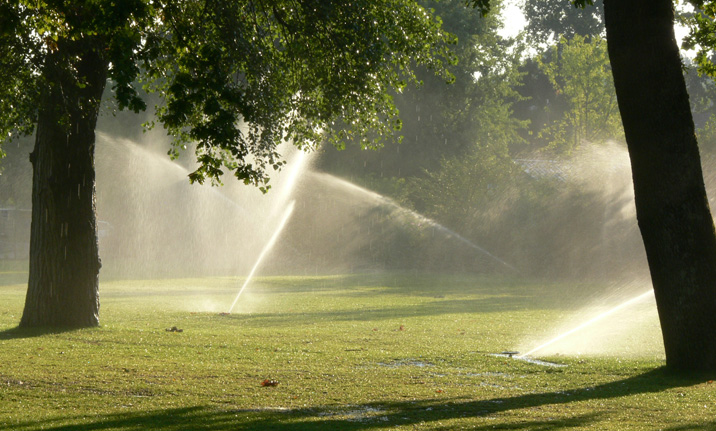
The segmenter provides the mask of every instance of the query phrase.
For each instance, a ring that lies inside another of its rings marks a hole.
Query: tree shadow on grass
[[[557,305],[549,306],[535,306],[530,296],[495,296],[472,299],[468,298],[451,299],[447,298],[436,298],[419,304],[397,305],[393,306],[379,305],[368,308],[345,309],[335,310],[318,310],[289,312],[263,313],[233,313],[229,315],[222,315],[221,318],[247,325],[255,325],[263,327],[293,327],[303,325],[313,325],[317,322],[376,322],[407,318],[428,317],[455,314],[471,315],[477,313],[503,313],[521,310],[548,309],[569,309],[561,308]]]
[[[567,391],[536,393],[484,400],[468,400],[460,398],[374,403],[340,408],[331,406],[293,409],[218,409],[212,406],[198,406],[141,412],[132,412],[95,417],[89,416],[65,417],[0,426],[0,430],[22,430],[40,429],[59,431],[81,430],[133,430],[148,429],[164,431],[206,430],[213,431],[244,430],[272,430],[276,431],[299,430],[361,430],[382,429],[397,426],[416,426],[430,424],[436,429],[450,430],[450,425],[440,425],[440,421],[457,420],[484,419],[483,422],[469,424],[473,430],[502,429],[558,430],[597,424],[602,420],[608,419],[609,412],[596,411],[586,414],[547,420],[543,418],[533,419],[528,412],[525,420],[505,419],[495,415],[508,412],[587,401],[606,400],[635,395],[660,392],[672,388],[690,386],[710,379],[703,376],[673,376],[661,368],[640,375],[604,384]],[[716,421],[675,424],[670,430],[695,429],[715,429]]]
[[[0,331],[0,340],[4,340],[21,339],[38,337],[43,335],[58,334],[75,331],[79,328],[65,327],[34,327],[26,328],[18,326]]]

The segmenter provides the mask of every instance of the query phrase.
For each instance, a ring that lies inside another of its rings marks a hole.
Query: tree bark
[[[89,49],[76,54],[81,58],[73,67],[67,67],[69,57],[57,52],[48,56],[48,63],[44,72],[47,87],[40,106],[34,150],[30,156],[33,167],[32,213],[28,291],[20,326],[83,327],[99,325],[99,308],[98,275],[101,264],[99,259],[95,209],[95,170],[94,166],[95,130],[100,101],[107,75],[107,65],[95,50]]]
[[[605,0],[605,20],[609,53],[618,101],[631,160],[637,215],[649,265],[664,341],[667,367],[676,371],[716,371],[716,232],[706,196],[700,159],[678,47],[673,32],[673,6],[671,0]]]

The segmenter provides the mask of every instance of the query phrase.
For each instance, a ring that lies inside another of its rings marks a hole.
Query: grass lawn
[[[494,355],[519,345],[531,332],[549,333],[550,322],[574,312],[565,296],[579,297],[577,287],[565,294],[565,286],[465,275],[386,274],[313,277],[263,277],[251,284],[232,315],[224,314],[241,284],[241,278],[219,278],[104,281],[101,285],[101,328],[66,331],[17,330],[25,294],[24,271],[7,265],[0,270],[0,430],[438,430],[528,429],[669,430],[716,429],[716,386],[710,376],[676,377],[664,373],[662,354],[648,350],[640,356],[554,356],[542,359],[564,366],[548,366]]]

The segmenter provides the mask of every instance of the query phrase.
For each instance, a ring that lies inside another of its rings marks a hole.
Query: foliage
[[[695,122],[697,127],[698,142],[701,149],[713,154],[716,147],[716,87],[713,80],[716,76],[716,66],[714,62],[714,46],[716,46],[716,2],[709,0],[689,0],[688,3],[695,7],[695,12],[680,15],[681,22],[690,28],[690,34],[684,39],[682,49],[696,49],[697,53],[693,60],[688,61],[685,77]],[[694,64],[698,75],[692,71]]]
[[[697,130],[697,135],[699,144],[699,148],[704,152],[712,154],[716,153],[716,115],[711,115],[703,126],[703,127]]]
[[[540,44],[549,43],[564,37],[571,39],[575,34],[589,37],[603,34],[603,0],[524,0],[523,11],[527,20],[527,32],[535,43]],[[495,7],[490,0],[467,0],[466,4],[478,10],[483,16],[489,14]],[[596,6],[588,9],[587,6]]]
[[[26,23],[30,19],[31,11],[26,8],[20,8],[17,2],[3,2],[0,6],[0,66],[5,76],[0,82],[0,142],[12,137],[14,131],[18,134],[26,134],[32,131],[35,119],[27,114],[34,110],[38,95],[38,88],[36,76],[39,71],[39,65],[34,63],[38,60],[27,55],[27,51],[39,51],[45,49]]]
[[[562,118],[541,133],[549,137],[552,149],[562,153],[569,153],[585,141],[598,142],[610,139],[622,140],[623,134],[605,41],[598,36],[589,41],[584,37],[577,35],[570,40],[562,39],[551,51],[551,61],[540,60],[540,65],[559,95],[566,101],[567,109]]]
[[[593,144],[584,146],[570,156],[557,159],[537,158],[511,159],[505,148],[494,145],[477,147],[467,155],[442,160],[440,169],[427,172],[424,178],[411,178],[406,185],[405,203],[465,237],[502,259],[518,267],[522,274],[582,280],[593,278],[600,279],[632,276],[645,266],[643,250],[633,212],[629,170],[624,168],[625,149],[618,145]],[[482,266],[472,263],[472,270],[484,270]]]
[[[437,168],[441,158],[458,156],[468,153],[476,143],[491,140],[520,141],[517,131],[524,125],[512,118],[512,102],[520,97],[514,90],[520,78],[516,68],[523,49],[514,41],[502,39],[497,33],[500,27],[498,17],[479,18],[477,14],[465,14],[449,2],[435,11],[443,18],[446,29],[460,37],[455,52],[459,60],[458,64],[450,68],[457,80],[450,86],[446,86],[425,75],[424,87],[409,90],[396,101],[403,111],[405,151],[400,151],[403,161],[415,161],[416,169],[408,174],[421,175],[420,170]]]
[[[599,36],[604,33],[603,14],[603,0],[597,0],[593,7],[585,8],[583,2],[570,2],[563,0],[525,0],[523,11],[527,20],[526,31],[535,44],[548,44],[553,43],[563,38],[570,39],[578,35],[589,38],[595,36]]]
[[[716,150],[716,124],[714,119],[716,118],[716,83],[712,77],[698,71],[698,66],[686,59],[684,76],[689,96],[689,100],[699,143],[699,147],[702,151],[713,152]]]
[[[508,155],[506,145],[494,142],[478,146],[467,154],[457,157],[443,159],[438,170],[426,172],[424,177],[412,179],[410,186],[410,198],[417,209],[449,226],[457,228],[466,233],[480,225],[476,219],[476,215],[489,213],[489,208],[494,207],[498,200],[503,199],[505,189],[510,187],[510,178],[516,173],[516,167]]]
[[[24,133],[31,132],[37,119],[37,104],[42,88],[58,83],[48,81],[44,74],[51,63],[56,63],[74,76],[74,84],[80,88],[86,85],[85,77],[77,74],[82,55],[91,52],[98,53],[108,65],[108,76],[113,82],[118,101],[125,108],[130,108],[136,111],[145,108],[131,85],[139,71],[137,53],[142,43],[142,28],[149,27],[155,14],[151,5],[141,0],[122,0],[111,5],[101,1],[77,3],[51,0],[38,2],[21,0],[15,0],[4,5],[3,16],[6,22],[0,35],[0,49],[9,54],[3,57],[3,69],[15,78],[2,85],[2,100],[16,108],[11,117],[4,112],[1,125],[3,134],[13,131]]]
[[[400,134],[402,141],[389,143],[378,151],[360,151],[356,148],[346,148],[347,154],[326,149],[321,161],[321,168],[346,176],[361,178],[367,176],[404,178],[422,175],[423,171],[437,169],[442,157],[452,157],[469,152],[478,139],[500,139],[508,135],[515,141],[522,140],[516,131],[524,125],[511,117],[511,102],[519,98],[514,89],[520,78],[516,68],[523,50],[515,41],[502,39],[498,33],[501,24],[498,15],[480,16],[477,10],[465,10],[463,0],[437,1],[426,1],[421,3],[442,19],[444,29],[457,37],[457,43],[453,48],[458,63],[447,67],[456,80],[450,85],[424,68],[418,69],[418,78],[422,83],[421,87],[407,88],[394,97],[403,125]]]
[[[44,81],[48,58],[61,58],[63,69],[76,72],[76,63],[87,51],[97,53],[108,66],[108,73],[120,108],[138,111],[146,107],[133,83],[140,77],[147,88],[165,98],[158,110],[158,119],[176,139],[176,151],[188,141],[197,141],[198,169],[189,177],[194,181],[218,181],[226,168],[244,182],[260,185],[268,182],[268,168],[279,168],[282,163],[275,147],[284,140],[292,140],[299,146],[312,146],[325,136],[333,143],[354,140],[367,147],[379,143],[401,126],[389,90],[399,91],[409,82],[416,82],[415,64],[423,65],[450,80],[444,66],[453,60],[447,49],[453,38],[440,30],[440,23],[414,2],[406,0],[320,2],[315,0],[291,1],[246,0],[238,2],[203,0],[162,1],[136,0],[77,2],[15,0],[3,5],[0,39],[0,65],[12,78],[0,84],[1,133],[4,137],[13,130],[28,134],[37,120],[36,106],[42,87],[53,83]],[[83,86],[84,77],[74,74],[74,85]]]
[[[687,50],[692,49],[696,49],[697,53],[694,61],[698,66],[701,73],[716,77],[716,66],[714,63],[714,47],[716,47],[716,1],[712,0],[689,0],[687,1],[696,8],[695,13],[682,18],[683,22],[690,27],[690,32],[683,42],[683,48]]]
[[[559,96],[540,65],[541,62],[548,61],[546,58],[539,61],[537,57],[532,58],[525,58],[518,68],[522,80],[515,89],[520,97],[513,105],[513,117],[527,123],[527,125],[520,133],[524,139],[522,145],[511,144],[511,153],[517,155],[526,151],[531,152],[538,148],[546,147],[550,143],[539,133],[544,129],[563,116],[567,108],[565,99]],[[543,53],[545,57],[550,53]]]

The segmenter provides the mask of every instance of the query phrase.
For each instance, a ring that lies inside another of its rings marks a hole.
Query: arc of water
[[[144,159],[148,159],[160,164],[168,169],[173,169],[177,175],[176,183],[183,182],[188,183],[189,170],[186,168],[172,161],[165,155],[161,155],[151,151],[144,147],[130,140],[113,138],[107,134],[102,132],[96,132],[97,140],[105,144],[124,147],[124,149],[140,155]],[[204,189],[232,208],[238,211],[243,215],[247,215],[247,210],[237,202],[229,198],[214,187],[204,186]]]
[[[289,203],[284,212],[282,218],[273,234],[262,250],[254,265],[235,298],[228,312],[231,313],[243,292],[249,284],[266,256],[270,252],[288,221],[294,209],[295,203],[295,199]]]
[[[393,200],[387,197],[344,180],[329,174],[323,173],[312,173],[316,177],[329,179],[336,183],[366,195],[379,202],[413,218],[421,222],[425,223],[449,236],[454,238],[466,245],[483,254],[514,272],[519,272],[515,267],[497,256],[454,231],[423,215],[400,205]]]
[[[616,306],[606,311],[583,323],[572,329],[561,334],[523,354],[516,356],[518,358],[522,358],[527,357],[532,354],[547,347],[552,344],[599,321],[620,310],[628,306],[641,300],[649,295],[653,294],[653,290],[651,289],[643,293]]]
[[[309,164],[309,153],[302,150],[298,149],[295,154],[291,159],[284,177],[280,177],[280,188],[274,205],[275,205],[269,217],[271,220],[277,213],[280,210],[286,207],[284,205],[294,193],[294,190],[301,177],[304,173]]]
[[[496,256],[482,247],[465,238],[454,231],[428,218],[416,213],[413,211],[404,208],[402,209],[421,218],[429,224],[448,235],[452,236],[463,243],[487,256],[511,270],[515,272],[519,272],[516,268],[502,259]]]

